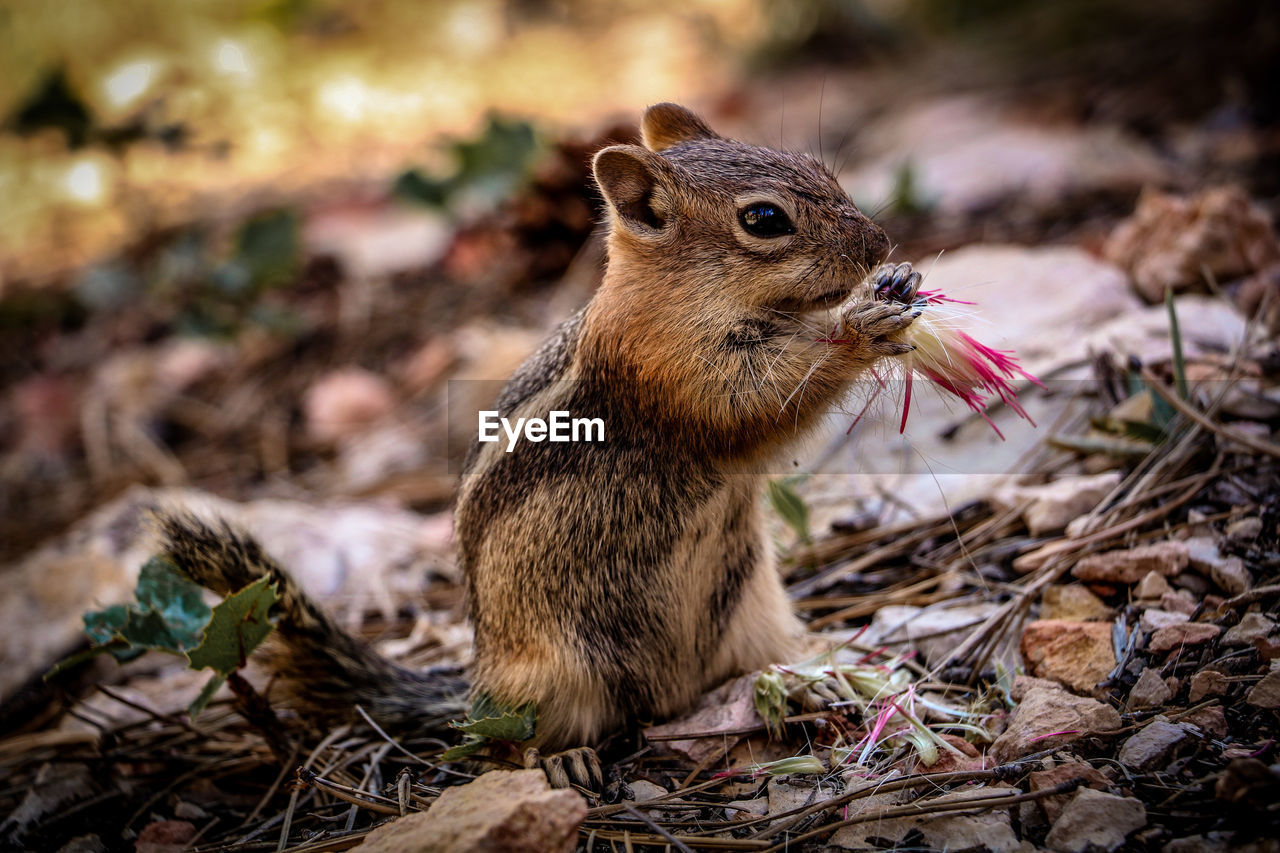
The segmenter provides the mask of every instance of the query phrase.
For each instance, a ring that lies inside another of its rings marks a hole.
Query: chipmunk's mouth
[[[769,306],[774,310],[786,313],[802,313],[826,310],[834,307],[848,299],[852,292],[852,287],[846,286],[832,289],[811,297],[794,297],[781,300]]]

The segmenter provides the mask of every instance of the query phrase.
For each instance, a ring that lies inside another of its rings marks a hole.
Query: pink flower
[[[905,369],[903,406],[899,431],[904,432],[910,410],[916,374],[928,380],[941,390],[959,399],[983,418],[1003,440],[1003,435],[986,412],[988,405],[997,398],[1034,426],[1034,422],[1018,400],[1013,383],[1021,377],[1043,388],[1037,378],[1022,369],[1013,351],[995,349],[980,342],[967,333],[949,325],[947,318],[930,314],[929,306],[949,304],[971,305],[975,303],[956,299],[936,291],[920,290],[917,295],[917,305],[924,305],[925,311],[902,334],[902,340],[913,345],[915,350],[897,358]],[[877,385],[866,405],[849,427],[850,432],[886,386],[879,372],[873,369],[871,373]],[[847,343],[843,339],[821,338],[820,343]]]

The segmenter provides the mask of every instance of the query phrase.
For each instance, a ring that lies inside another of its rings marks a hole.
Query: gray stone
[[[1120,729],[1121,719],[1117,711],[1109,705],[1092,699],[1075,695],[1052,683],[1036,679],[1025,679],[1034,686],[1026,687],[1017,707],[1005,730],[992,745],[991,753],[999,762],[1004,763],[1039,750],[1059,747],[1092,733]],[[1015,682],[1015,691],[1024,678],[1019,677]]]
[[[1058,853],[1084,853],[1098,847],[1109,852],[1120,847],[1128,835],[1146,825],[1146,813],[1143,804],[1134,798],[1116,796],[1084,787],[1068,804],[1046,837],[1046,847]]]
[[[1142,708],[1161,706],[1173,696],[1172,692],[1157,670],[1153,668],[1146,668],[1143,672],[1131,690],[1129,698],[1129,708]]]
[[[1163,716],[1158,716],[1126,741],[1122,747],[1117,757],[1121,764],[1131,769],[1142,771],[1159,768],[1170,760],[1180,745],[1192,735],[1190,729],[1185,725],[1171,722]]]
[[[1255,706],[1268,709],[1280,709],[1280,670],[1273,669],[1252,687],[1246,696],[1246,702]]]
[[[1226,631],[1221,640],[1223,645],[1231,647],[1252,646],[1255,639],[1266,638],[1276,629],[1276,623],[1259,612],[1249,612],[1244,615],[1239,623]]]

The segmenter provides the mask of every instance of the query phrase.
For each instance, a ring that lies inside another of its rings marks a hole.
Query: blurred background
[[[550,327],[590,296],[603,262],[588,157],[603,144],[631,139],[644,105],[670,99],[699,109],[721,133],[819,155],[896,242],[895,258],[938,262],[937,281],[995,285],[990,337],[1017,345],[1030,365],[1045,371],[1124,301],[1158,301],[1166,284],[1185,291],[1245,280],[1272,264],[1280,145],[1280,13],[1275,4],[1232,0],[981,0],[651,0],[602,4],[569,0],[199,0],[195,2],[0,2],[0,544],[0,561],[11,561],[135,485],[194,486],[227,498],[376,499],[427,513],[448,507],[454,483],[445,463],[448,379],[502,380]],[[1109,240],[1146,188],[1185,196],[1231,186],[1226,206],[1263,230],[1207,277],[1202,267],[1148,291]],[[887,465],[902,468],[941,427],[926,418]],[[1011,462],[1037,439],[1029,432],[999,459]],[[897,439],[892,413],[868,440]],[[1009,255],[1019,245],[1050,253]]]

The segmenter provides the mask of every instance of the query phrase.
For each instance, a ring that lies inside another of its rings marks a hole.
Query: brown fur
[[[606,421],[604,445],[519,443],[510,454],[497,444],[477,445],[462,481],[456,525],[476,636],[475,687],[507,703],[538,702],[538,745],[555,748],[590,742],[628,722],[666,717],[688,707],[699,694],[724,679],[794,655],[800,631],[772,562],[759,510],[761,468],[794,444],[842,396],[862,366],[903,348],[891,339],[910,319],[901,306],[875,303],[848,306],[840,314],[842,345],[815,342],[832,330],[826,310],[844,301],[888,250],[884,234],[859,213],[829,173],[813,159],[722,140],[686,109],[666,103],[649,109],[642,128],[647,147],[617,146],[600,151],[593,166],[611,213],[608,269],[598,293],[516,377],[498,407],[504,417],[543,417],[554,409]],[[783,205],[798,232],[781,238],[752,237],[737,222],[744,203],[765,200]]]
[[[553,749],[588,744],[625,724],[676,715],[717,682],[796,654],[801,633],[776,572],[760,513],[762,469],[794,445],[839,400],[863,366],[906,348],[893,338],[912,319],[907,307],[876,301],[840,305],[888,251],[885,235],[858,211],[825,168],[811,158],[725,141],[683,107],[663,103],[646,111],[642,131],[646,146],[613,146],[597,154],[593,170],[610,209],[609,262],[602,286],[588,305],[568,321],[513,376],[496,405],[503,417],[545,417],[552,409],[605,420],[604,443],[519,442],[509,454],[503,444],[475,444],[464,469],[455,522],[476,638],[472,689],[509,704],[537,702],[537,746]],[[389,727],[426,729],[460,698],[457,682],[438,692],[349,639],[290,586],[274,663],[288,675],[306,675],[305,688],[328,702],[346,687]],[[170,555],[191,577],[221,590],[266,570],[289,582],[243,538],[178,519],[166,527]],[[794,234],[769,238],[749,235],[738,222],[741,208],[763,200],[782,206],[796,227]]]

